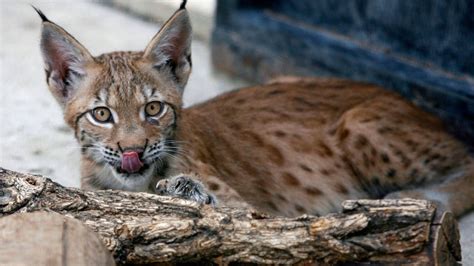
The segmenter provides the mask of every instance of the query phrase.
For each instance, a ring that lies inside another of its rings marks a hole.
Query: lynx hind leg
[[[474,160],[470,160],[470,164],[466,167],[447,176],[445,178],[443,182],[436,184],[430,184],[429,186],[408,190],[403,190],[391,193],[385,196],[385,198],[409,198],[424,199],[432,201],[436,204],[441,213],[443,211],[451,211],[454,215],[459,217],[469,211],[474,209]]]
[[[200,181],[198,181],[198,178],[192,175],[185,175],[181,174],[176,176],[169,178],[161,180],[157,183],[155,192],[159,195],[172,196],[190,200],[203,204],[207,204],[215,206],[217,202],[215,196],[208,192]]]

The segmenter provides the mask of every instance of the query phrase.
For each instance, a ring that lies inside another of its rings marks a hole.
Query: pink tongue
[[[140,170],[143,165],[144,164],[140,161],[138,153],[133,151],[128,151],[130,152],[124,152],[122,156],[122,158],[121,169],[129,173],[134,173]]]

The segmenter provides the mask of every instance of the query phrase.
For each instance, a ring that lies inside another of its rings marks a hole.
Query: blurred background
[[[194,30],[193,55],[193,71],[184,95],[185,106],[203,101],[225,91],[248,85],[259,83],[280,75],[335,76],[372,82],[397,91],[419,106],[441,117],[452,132],[470,147],[474,146],[474,18],[474,0],[438,0],[416,1],[394,0],[258,0],[189,0],[187,7],[190,12]],[[70,129],[63,123],[61,111],[47,89],[39,47],[40,19],[29,4],[39,7],[50,19],[63,27],[80,41],[94,55],[117,50],[142,50],[164,22],[179,6],[181,0],[120,0],[78,1],[0,0],[0,166],[14,170],[43,174],[66,186],[79,186],[79,148]],[[461,221],[464,264],[474,265],[474,218],[473,213]]]

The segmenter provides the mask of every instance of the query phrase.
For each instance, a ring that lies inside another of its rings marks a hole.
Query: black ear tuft
[[[186,7],[187,0],[183,0],[180,6],[179,10],[187,8]]]
[[[44,15],[42,11],[35,7],[36,6],[31,5],[32,7],[38,14],[41,18],[43,22],[50,22],[48,18]]]

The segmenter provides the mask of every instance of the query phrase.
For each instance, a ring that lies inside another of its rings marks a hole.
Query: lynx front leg
[[[216,202],[215,196],[208,192],[200,181],[198,181],[196,177],[189,175],[180,174],[180,175],[165,179],[159,181],[156,186],[156,193],[159,195],[173,196],[191,200],[199,203],[208,204],[215,206]]]

